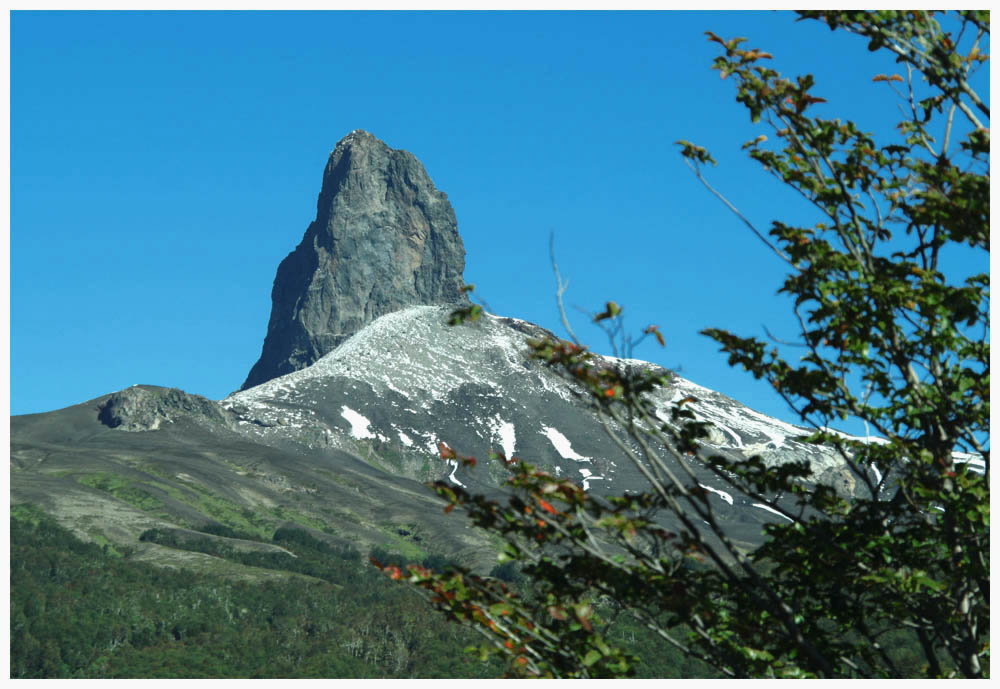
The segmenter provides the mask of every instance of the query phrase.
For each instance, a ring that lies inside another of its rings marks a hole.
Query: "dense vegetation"
[[[11,677],[362,677],[494,677],[498,668],[461,652],[470,640],[468,632],[448,625],[428,623],[436,614],[411,592],[387,586],[355,552],[332,549],[303,532],[278,531],[276,541],[296,555],[243,552],[218,547],[208,538],[190,541],[181,547],[212,552],[241,563],[310,575],[318,580],[295,578],[267,583],[227,581],[214,576],[161,568],[113,556],[100,546],[80,541],[41,512],[18,506],[11,515]],[[149,540],[170,541],[166,534],[146,533]]]
[[[272,542],[295,554],[243,551],[210,536],[238,537],[242,534],[223,527],[206,527],[204,537],[171,530],[149,530],[142,540],[221,557],[240,564],[309,576],[270,582],[238,581],[135,562],[92,543],[84,543],[36,508],[16,505],[11,514],[10,676],[15,678],[346,677],[496,677],[503,669],[496,659],[483,660],[465,650],[475,641],[471,631],[433,620],[442,618],[419,595],[385,581],[355,549],[333,547],[301,529],[277,529]],[[651,677],[689,676],[702,672],[633,623],[625,621],[609,633],[648,661],[639,664],[640,675]],[[387,562],[405,562],[401,555],[378,548],[370,554]],[[520,577],[511,566],[496,569],[494,574],[514,583]],[[444,567],[446,559],[434,554],[423,560],[427,567]]]

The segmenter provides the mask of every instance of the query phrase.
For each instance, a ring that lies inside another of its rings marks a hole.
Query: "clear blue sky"
[[[896,101],[871,76],[895,70],[891,60],[867,53],[863,40],[777,12],[549,13],[13,12],[11,24],[11,413],[54,410],[138,383],[173,386],[218,400],[239,387],[260,352],[270,309],[270,291],[278,262],[296,246],[312,218],[325,161],[339,138],[357,127],[417,156],[454,205],[467,252],[466,278],[498,313],[526,319],[560,332],[547,244],[554,231],[559,265],[571,282],[565,301],[596,312],[608,298],[624,305],[633,329],[657,322],[667,338],[667,350],[645,343],[634,355],[681,369],[682,375],[776,416],[795,420],[767,386],[728,366],[714,343],[696,332],[718,325],[742,334],[795,336],[787,301],[775,297],[784,266],[688,172],[673,142],[681,137],[709,147],[719,162],[711,181],[764,230],[778,217],[790,222],[815,220],[800,201],[745,159],[739,145],[760,133],[734,99],[733,84],[709,68],[717,49],[702,32],[750,37],[748,45],[770,51],[783,74],[813,73],[829,114],[857,120],[864,129],[883,131],[895,121]],[[579,335],[598,345],[603,335],[576,315]]]

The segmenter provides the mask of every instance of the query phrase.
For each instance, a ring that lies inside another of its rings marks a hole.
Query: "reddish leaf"
[[[649,325],[644,332],[647,334],[653,334],[657,341],[661,346],[665,346],[665,341],[662,334],[660,332],[658,326],[654,325]]]
[[[711,31],[705,31],[704,33],[709,37],[709,42],[716,42],[724,46],[727,44],[723,40]]]

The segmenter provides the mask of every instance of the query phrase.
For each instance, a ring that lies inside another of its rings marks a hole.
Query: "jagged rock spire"
[[[462,290],[465,253],[454,212],[446,194],[437,190],[421,163],[409,152],[392,149],[368,132],[357,129],[343,138],[330,155],[324,174],[315,221],[310,224],[300,244],[279,265],[272,292],[272,309],[260,360],[253,366],[241,390],[308,366],[379,316],[413,305],[445,304],[466,301]]]

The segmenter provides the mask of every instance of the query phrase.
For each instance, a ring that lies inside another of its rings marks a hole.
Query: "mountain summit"
[[[462,289],[465,254],[454,211],[445,193],[438,191],[421,163],[409,152],[393,149],[366,131],[354,130],[337,144],[326,165],[315,220],[310,224],[301,242],[279,265],[272,292],[272,309],[260,358],[252,368],[241,389],[245,390],[277,377],[305,368],[382,315],[410,306],[455,303],[467,299]]]
[[[464,455],[520,457],[557,477],[570,477],[595,497],[647,491],[646,469],[635,462],[619,421],[601,418],[576,378],[561,376],[532,355],[526,339],[542,340],[555,335],[527,321],[490,314],[456,328],[448,324],[461,292],[464,251],[451,206],[412,154],[393,150],[366,132],[354,132],[337,145],[326,170],[317,216],[299,246],[279,266],[273,294],[274,305],[263,354],[242,390],[216,402],[176,389],[139,384],[62,410],[11,418],[10,504],[33,504],[84,539],[126,547],[134,560],[255,579],[286,575],[177,546],[191,539],[212,539],[228,548],[275,553],[274,534],[285,528],[304,530],[336,548],[385,549],[419,560],[432,555],[446,556],[484,574],[497,564],[496,542],[488,534],[447,515],[444,502],[423,484],[438,479],[501,500],[509,475],[501,462],[486,462],[474,471],[442,455],[442,444]],[[865,494],[867,483],[837,448],[802,442],[811,431],[766,416],[737,401],[673,375],[645,397],[652,423],[676,429],[675,402],[706,425],[705,450],[738,464],[753,456],[768,467],[806,461],[812,472],[804,486],[827,485],[843,497]],[[747,495],[697,457],[684,466],[665,454],[662,465],[693,479],[718,508],[715,517],[731,542],[749,552],[764,542],[764,525],[789,519],[774,508],[797,509],[794,494]],[[593,365],[628,372],[668,373],[651,363],[596,356]],[[871,467],[872,477],[885,491],[894,479]],[[985,467],[984,459],[964,456],[976,471]],[[679,529],[676,519],[663,514],[663,528]],[[163,542],[148,541],[150,531],[167,536]]]
[[[488,462],[474,471],[442,455],[442,444],[464,455],[521,457],[554,476],[571,478],[595,498],[647,491],[646,469],[634,462],[618,421],[602,419],[575,378],[560,376],[532,354],[526,340],[555,337],[536,324],[490,314],[456,328],[448,324],[456,302],[463,300],[464,249],[451,205],[412,154],[392,149],[367,132],[355,131],[338,143],[326,168],[316,216],[298,247],[280,263],[274,285],[272,312],[262,355],[241,390],[217,402],[176,389],[139,384],[62,410],[11,418],[10,504],[35,505],[79,537],[118,548],[136,561],[260,581],[288,574],[182,546],[208,540],[227,551],[278,553],[275,534],[302,529],[331,547],[369,553],[380,548],[418,561],[431,556],[447,557],[484,574],[497,564],[496,541],[485,532],[448,516],[444,502],[423,484],[436,480],[502,500],[509,476],[501,462]],[[645,397],[654,424],[675,428],[674,403],[706,425],[706,450],[737,463],[754,456],[768,468],[805,461],[813,472],[805,486],[826,485],[842,496],[863,494],[867,482],[836,448],[801,442],[810,431],[768,417],[721,394],[675,376]],[[664,454],[665,466],[693,479],[717,507],[716,520],[732,543],[749,552],[763,543],[764,525],[789,519],[774,506],[795,510],[795,495],[747,495],[697,458],[684,467]],[[628,372],[668,373],[651,363],[596,356],[593,365]],[[872,468],[872,477],[886,489],[892,479]],[[678,530],[676,518],[663,514],[661,526]],[[981,458],[965,457],[977,469],[986,466]]]

